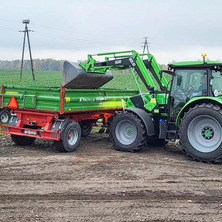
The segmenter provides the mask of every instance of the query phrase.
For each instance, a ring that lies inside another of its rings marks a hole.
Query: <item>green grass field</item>
[[[24,71],[22,81],[19,81],[20,73],[20,71],[18,70],[0,70],[0,84],[9,85],[31,86],[49,86],[47,87],[59,86],[61,85],[62,77],[62,72],[55,71],[51,72],[52,71],[36,71],[35,73],[36,81],[33,81],[32,79],[32,75],[30,71]]]
[[[31,86],[36,86],[53,87],[57,87],[61,86],[62,80],[62,72],[58,71],[36,71],[35,73],[36,81],[33,81],[31,71],[24,71],[22,81],[19,81],[19,77],[20,73],[19,70],[0,70],[0,84],[9,85]],[[108,88],[129,89],[136,89],[136,87],[135,82],[131,73],[113,73],[114,77],[111,81],[103,86],[103,87]]]

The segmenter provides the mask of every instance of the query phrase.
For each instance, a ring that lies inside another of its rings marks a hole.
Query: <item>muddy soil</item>
[[[21,147],[12,143],[9,136],[0,136],[0,221],[121,221],[222,221],[222,164],[208,164],[192,161],[183,154],[179,145],[172,143],[164,147],[146,147],[143,151],[136,153],[125,153],[114,150],[106,134],[94,134],[82,139],[77,151],[72,153],[59,153],[51,142],[38,140],[31,146]]]

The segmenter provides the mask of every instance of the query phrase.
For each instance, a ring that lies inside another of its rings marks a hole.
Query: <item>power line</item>
[[[79,32],[63,29],[56,28],[51,26],[39,25],[37,25],[35,24],[36,27],[41,29],[44,28],[42,29],[52,30],[64,33],[68,33],[78,35],[84,35],[88,37],[88,36],[97,37],[101,35],[102,34],[97,35],[99,34],[94,34],[91,32]],[[107,35],[103,33],[103,37],[109,38],[111,39],[115,38],[113,39],[123,39],[123,37],[119,36],[113,36]],[[130,38],[136,40],[134,41],[138,40],[138,38],[132,37]]]
[[[5,27],[0,27],[0,30],[10,31],[14,31],[12,32],[17,31],[17,30],[11,28]]]
[[[147,49],[147,53],[149,53],[149,42],[147,41],[148,37],[145,37],[144,40],[143,51],[143,55]]]
[[[10,18],[10,20],[3,18],[0,17],[0,21],[6,22],[17,23],[19,22],[16,20],[11,20]]]
[[[51,26],[39,25],[33,24],[36,30],[35,31],[37,35],[44,35],[44,36],[56,39],[59,39],[67,41],[74,41],[87,42],[95,44],[102,44],[108,41],[104,41],[93,40],[88,38],[89,36],[94,37],[98,37],[98,34],[89,33],[85,32],[75,32],[71,30],[68,30],[56,28]],[[121,41],[122,42],[126,43],[126,40],[122,37],[121,36],[117,36],[103,35],[103,37],[106,37],[106,40],[111,40],[113,41],[114,39],[119,42]],[[5,27],[0,27],[0,30],[13,31],[18,31],[16,30],[11,28]],[[129,37],[131,38],[127,40],[127,42],[136,42],[138,38],[134,37]],[[41,29],[43,28],[44,29],[57,31],[57,34],[55,31],[54,33],[52,32],[48,33],[43,31],[42,33]],[[8,20],[0,18],[0,21],[10,22],[14,23],[18,23],[17,22],[12,20]],[[75,34],[75,37],[73,37],[73,34],[71,37],[66,35],[64,35],[64,33]],[[80,35],[80,37],[76,37],[76,36]],[[62,31],[63,35],[60,34]],[[37,30],[40,28],[40,31]],[[88,36],[87,37],[87,38],[84,37]]]
[[[30,57],[31,64],[32,74],[33,80],[35,80],[35,77],[33,65],[33,61],[31,52],[31,48],[29,36],[29,32],[32,31],[33,33],[33,30],[29,30],[28,27],[29,22],[30,24],[30,20],[23,20],[23,24],[25,24],[25,29],[24,31],[20,31],[20,32],[24,32],[23,46],[22,55],[21,65],[20,78],[20,82],[22,79],[22,74],[24,59],[25,44],[26,36],[27,35],[28,44]]]

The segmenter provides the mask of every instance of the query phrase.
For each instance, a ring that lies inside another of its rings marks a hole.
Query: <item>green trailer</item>
[[[98,119],[102,120],[102,126],[106,127],[110,124],[110,120],[115,116],[116,112],[124,109],[127,99],[138,94],[138,90],[132,90],[98,89],[70,89],[62,88],[29,87],[2,85],[2,104],[3,108],[8,108],[12,110],[11,114],[11,118],[8,124],[2,124],[2,132],[5,133],[11,134],[13,140],[16,144],[23,145],[29,145],[37,138],[52,140],[54,140],[60,151],[73,151],[77,148],[81,136],[86,136],[91,132],[92,126],[96,126]]]
[[[16,101],[17,105],[16,105],[19,110],[28,110],[40,112],[51,112],[56,113],[59,115],[68,115],[72,113],[93,112],[104,110],[115,110],[122,109],[125,105],[126,100],[130,97],[138,94],[139,92],[137,90],[133,90],[123,89],[125,90],[105,89],[102,88],[98,89],[76,89],[54,88],[38,87],[34,87],[12,86],[7,85],[3,87],[3,107],[10,107],[10,100]]]

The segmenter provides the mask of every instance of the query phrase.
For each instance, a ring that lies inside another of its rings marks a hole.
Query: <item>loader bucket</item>
[[[86,73],[85,70],[76,63],[65,61],[63,67],[63,81],[62,86],[66,88],[75,89],[97,89],[102,86],[113,78],[111,71],[107,71],[105,74],[93,73]]]

